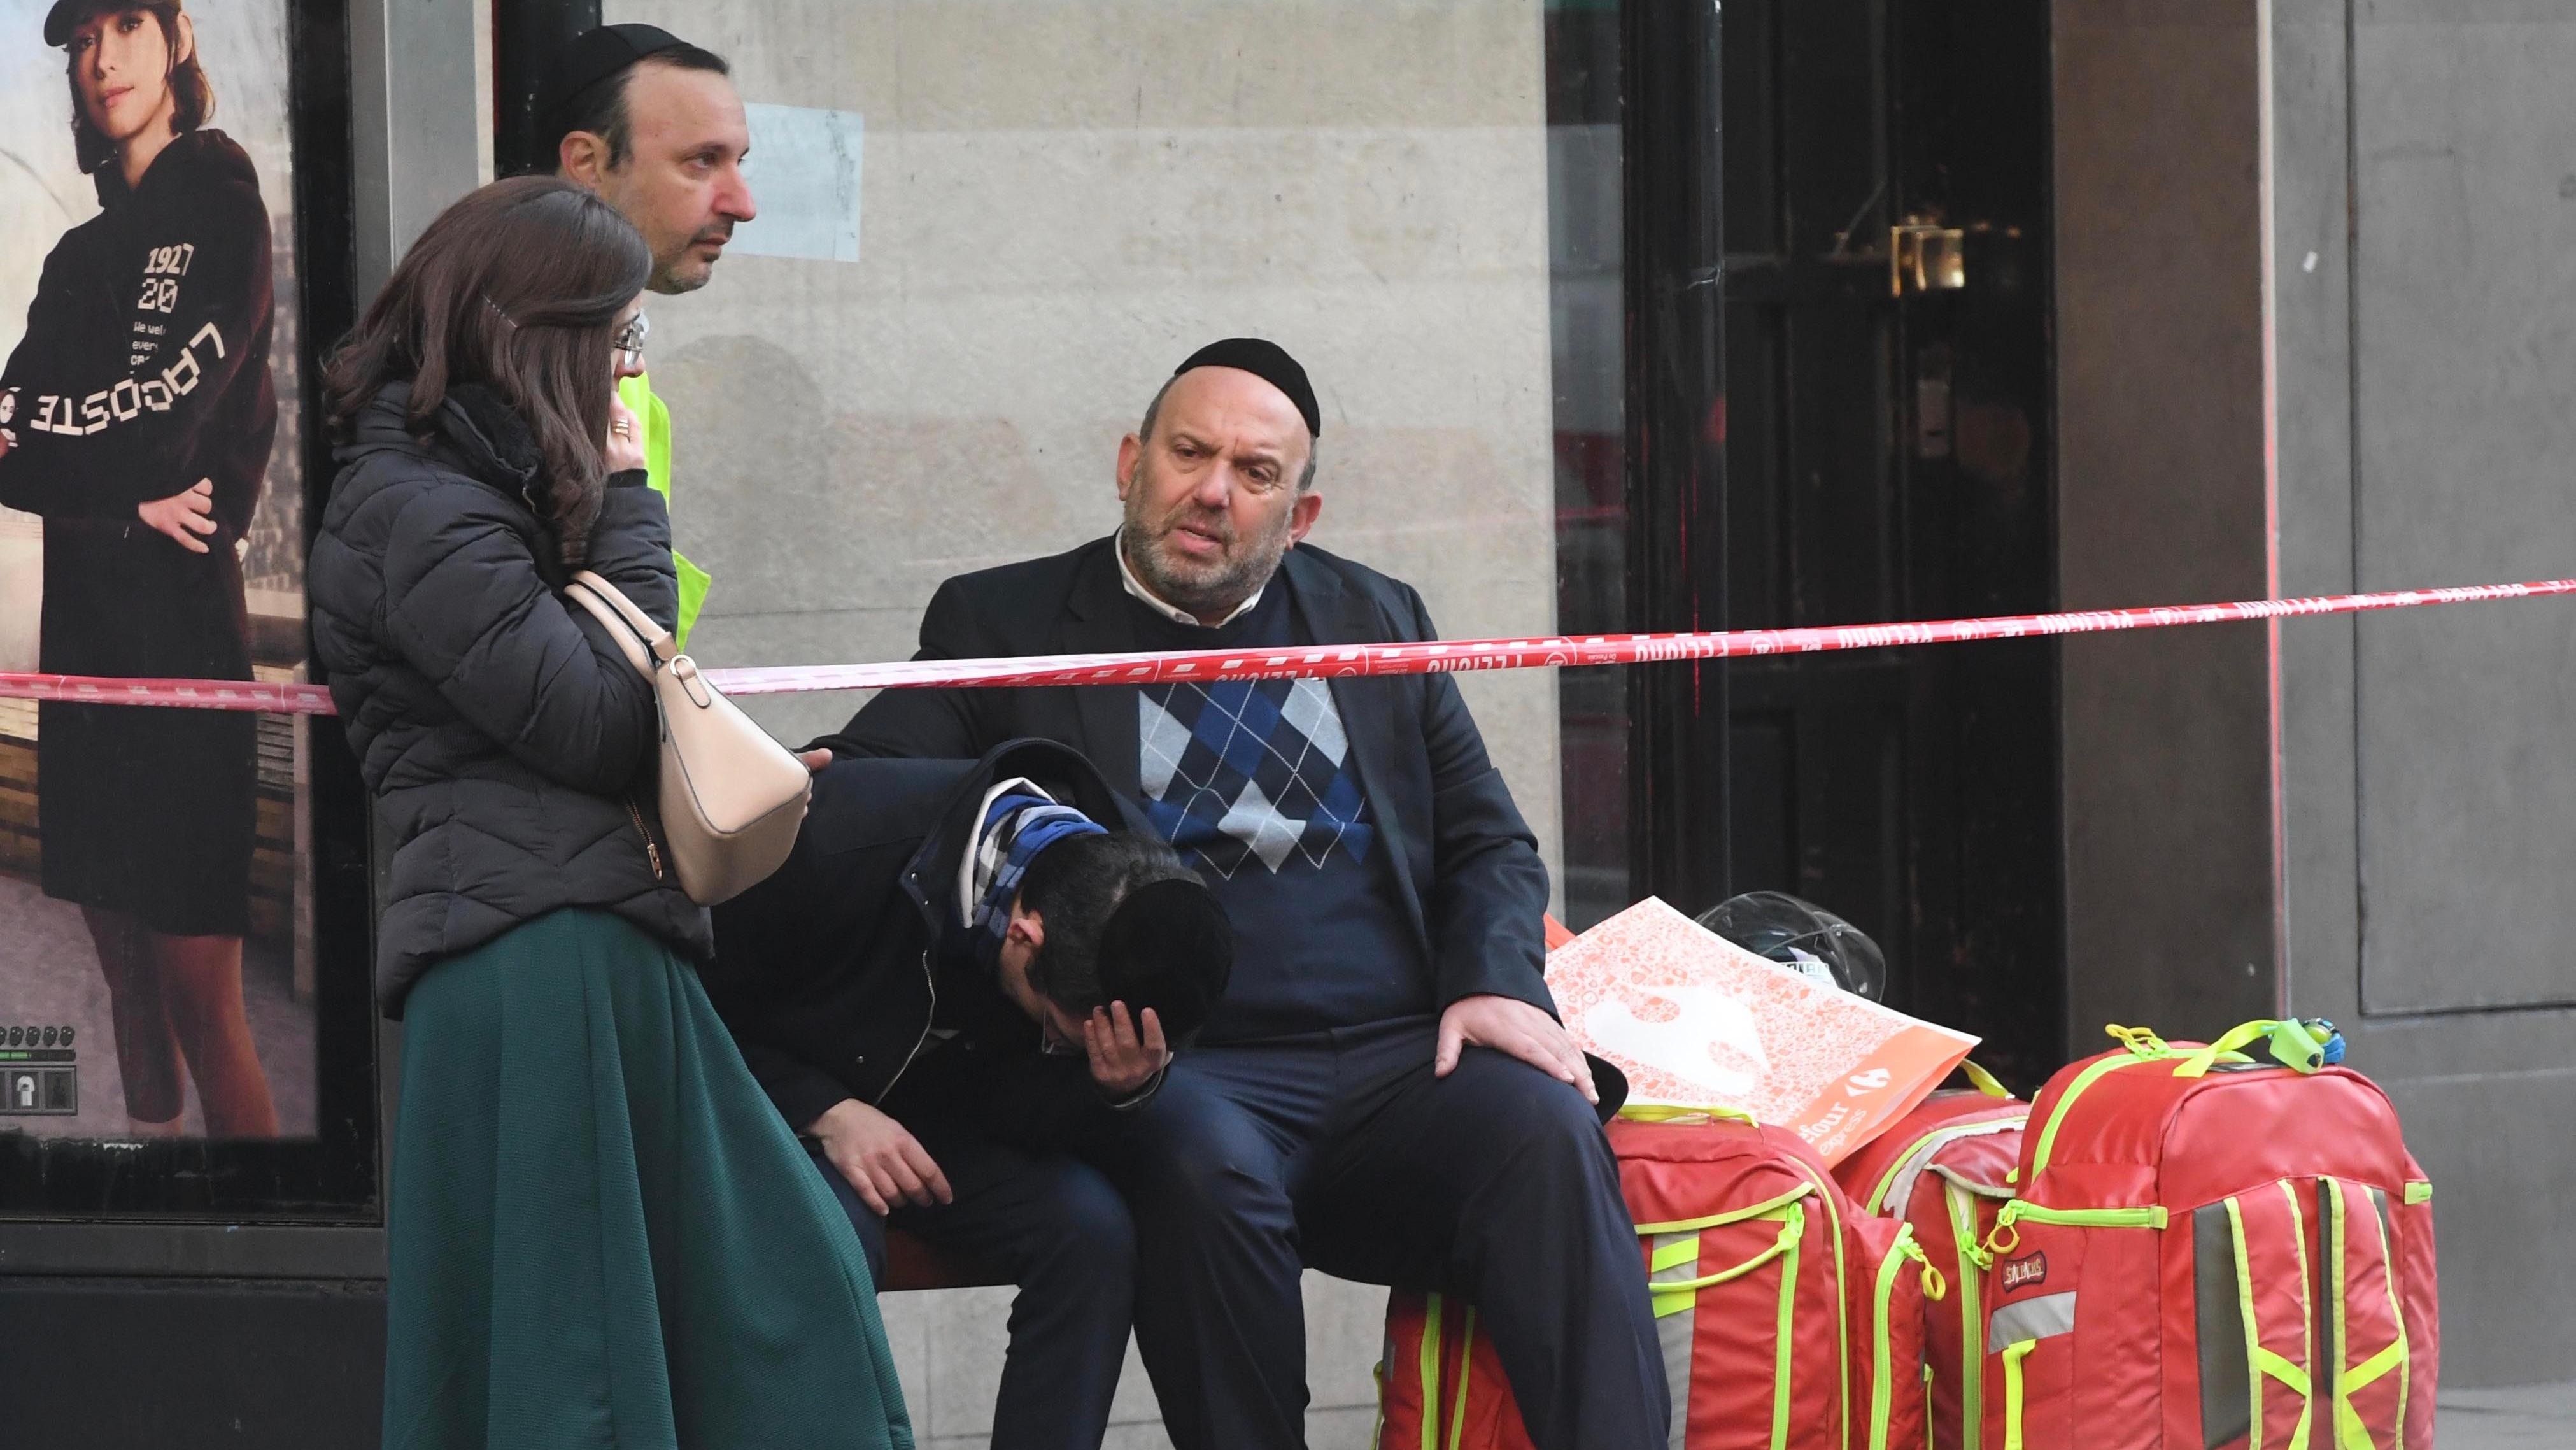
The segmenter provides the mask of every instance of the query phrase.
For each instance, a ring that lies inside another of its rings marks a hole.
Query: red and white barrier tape
[[[1447,672],[1652,663],[2054,636],[2349,613],[2448,604],[2576,595],[2576,578],[2524,583],[1958,620],[1768,630],[1347,645],[1258,653],[1216,650],[1154,654],[1095,654],[804,667],[764,667],[708,670],[707,679],[732,696],[893,688],[1080,686],[1303,677],[1384,676]],[[335,713],[326,687],[304,684],[0,673],[0,698],[321,715]]]

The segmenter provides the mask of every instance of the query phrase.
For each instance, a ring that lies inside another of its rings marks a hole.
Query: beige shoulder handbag
[[[691,658],[678,652],[672,636],[603,577],[586,569],[575,574],[563,593],[601,621],[637,670],[653,684],[660,720],[659,802],[663,829],[681,888],[693,901],[710,906],[729,900],[777,871],[793,847],[811,792],[811,775],[805,766],[703,679]]]

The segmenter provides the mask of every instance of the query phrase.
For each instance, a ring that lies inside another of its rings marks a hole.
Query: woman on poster
[[[135,5],[59,0],[46,15],[44,41],[66,50],[77,160],[94,178],[102,212],[66,233],[47,258],[22,341],[0,374],[0,503],[44,517],[41,669],[93,676],[252,678],[241,556],[273,442],[277,412],[269,362],[272,304],[269,218],[249,156],[223,133],[203,128],[215,104],[181,0]],[[45,703],[37,728],[43,890],[82,908],[109,989],[128,1114],[139,1127],[174,1128],[183,1106],[181,1058],[196,1085],[209,1136],[275,1136],[278,1116],[245,1019],[241,969],[255,828],[255,717],[227,712]]]

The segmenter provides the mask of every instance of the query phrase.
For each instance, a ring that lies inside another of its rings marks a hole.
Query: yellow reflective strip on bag
[[[2169,1220],[2168,1210],[2161,1205],[2088,1209],[2056,1209],[2016,1199],[1999,1211],[1999,1220],[2024,1220],[2060,1226],[2165,1229]]]
[[[1982,1418],[1982,1356],[1985,1334],[1982,1301],[1982,1272],[1993,1261],[1977,1246],[1975,1197],[1955,1183],[1946,1184],[1955,1242],[1959,1245],[1963,1331],[1962,1338],[1962,1450],[1981,1450]]]
[[[1419,1358],[1421,1439],[1422,1450],[1440,1450],[1438,1442],[1438,1389],[1442,1295],[1426,1295],[1425,1321]]]
[[[2264,1416],[2264,1381],[2260,1327],[2252,1292],[2252,1278],[2240,1202],[2232,1197],[2224,1201],[2237,1269],[2237,1290],[2242,1326],[2249,1352],[2249,1362],[2250,1424],[2247,1450],[2263,1450]]]
[[[1838,1374],[1836,1385],[1841,1424],[1847,1432],[1852,1422],[1851,1388],[1853,1376],[1850,1361],[1854,1330],[1847,1317],[1852,1294],[1847,1279],[1845,1244],[1839,1210],[1840,1193],[1821,1171],[1802,1160],[1791,1160],[1801,1173],[1814,1183],[1818,1191],[1818,1201],[1825,1210],[1828,1234],[1825,1242],[1832,1253],[1835,1275],[1833,1310],[1835,1317],[1834,1339],[1838,1353]]]
[[[2334,1368],[2332,1421],[2339,1450],[2379,1450],[2365,1423],[2351,1404],[2351,1395],[2397,1369],[2401,1374],[2395,1446],[2403,1450],[2405,1404],[2409,1391],[2408,1340],[2402,1308],[2396,1295],[2393,1253],[2384,1225],[2374,1211],[2369,1220],[2379,1236],[2383,1280],[2396,1337],[2358,1366],[2351,1365],[2347,1310],[2349,1204],[2338,1179],[2320,1178],[2330,1208],[2320,1230],[2324,1234],[2333,1302]]]
[[[1861,1204],[1863,1211],[1870,1214],[1880,1214],[1886,1211],[1886,1197],[1896,1178],[1914,1157],[1950,1130],[1945,1126],[1920,1137],[1892,1160],[1882,1177]]]
[[[1922,1260],[1921,1250],[1913,1241],[1911,1224],[1902,1224],[1890,1251],[1881,1264],[1874,1289],[1872,1330],[1874,1351],[1871,1413],[1867,1444],[1869,1450],[1887,1450],[1894,1388],[1894,1367],[1892,1361],[1892,1302],[1898,1276],[1910,1258]]]
[[[2156,1055],[2142,1055],[2135,1043],[2129,1043],[2131,1055],[2126,1057],[2106,1057],[2085,1068],[2052,1105],[2047,1120],[2042,1126],[2033,1157],[2030,1178],[2034,1180],[2048,1167],[2055,1140],[2067,1112],[2077,1099],[2106,1074],[2148,1062],[2168,1060],[2173,1053],[2160,1042],[2155,1043],[2159,1051]]]
[[[2346,1286],[2347,1280],[2346,1244],[2348,1205],[2338,1180],[2328,1177],[2318,1179],[2328,1206],[2321,1219],[2320,1231],[2331,1304],[2332,1404],[2330,1420],[2334,1428],[2334,1440],[2341,1450],[2379,1450],[2349,1398],[2353,1382],[2348,1370],[2350,1349]]]
[[[1794,1255],[1805,1226],[1804,1211],[1792,1203],[1781,1210],[1783,1226],[1773,1244],[1753,1257],[1725,1270],[1693,1279],[1656,1283],[1649,1286],[1658,1297],[1668,1294],[1692,1295],[1703,1289],[1736,1279],[1783,1255]]]
[[[2396,1341],[2381,1353],[2395,1355],[2400,1378],[2394,1450],[2403,1450],[2408,1403],[2411,1390],[2411,1340],[2397,1286],[2397,1267],[2387,1224],[2375,1212],[2372,1221],[2380,1234],[2384,1278],[2393,1322],[2397,1331]]]
[[[2257,1348],[2250,1353],[2253,1366],[2260,1373],[2269,1375],[2304,1397],[2312,1392],[2308,1373],[2271,1350]]]
[[[1448,1444],[1451,1450],[1461,1450],[1464,1444],[1464,1426],[1469,1398],[1477,1311],[1471,1305],[1466,1312],[1461,1338],[1460,1374],[1454,1399],[1454,1407]]]
[[[2408,1205],[2417,1205],[2430,1202],[2433,1196],[2433,1185],[2428,1181],[2420,1181],[2405,1182],[2403,1189],[2403,1202]]]
[[[1758,1127],[1758,1121],[1749,1111],[1724,1105],[1630,1104],[1619,1108],[1617,1116],[1623,1119],[1643,1123],[1662,1123],[1685,1122],[1693,1120],[1730,1121]]]
[[[1694,1233],[1652,1251],[1649,1262],[1649,1273],[1660,1272],[1680,1264],[1695,1262],[1700,1254],[1699,1236]]]
[[[1771,1445],[1773,1450],[1787,1450],[1791,1401],[1794,1338],[1793,1329],[1796,1284],[1798,1273],[1798,1244],[1804,1233],[1805,1219],[1803,1208],[1793,1202],[1786,1209],[1789,1218],[1783,1229],[1781,1244],[1784,1260],[1776,1321],[1774,1408]]]
[[[2019,1341],[2005,1347],[2002,1358],[2005,1402],[2004,1409],[2005,1424],[2003,1450],[2024,1450],[2023,1409],[2023,1362],[2040,1341],[2032,1339]]]
[[[2305,1217],[2296,1192],[2286,1181],[2277,1185],[2283,1193],[2291,1214],[2293,1251],[2298,1270],[2301,1332],[2303,1351],[2312,1368],[2317,1360],[2317,1348],[2314,1342],[2314,1306],[2309,1297],[2309,1287],[2313,1281],[2305,1255],[2306,1239]],[[2307,1450],[2311,1428],[2317,1416],[2312,1379],[2300,1388],[2302,1404],[2288,1450]]]
[[[2360,1365],[2352,1367],[2340,1379],[2341,1384],[2352,1389],[2363,1388],[2381,1378],[2391,1370],[2404,1363],[2406,1347],[2402,1341],[2387,1346]]]
[[[2023,1220],[2061,1226],[2096,1228],[2133,1228],[2162,1230],[2168,1227],[2169,1213],[2162,1205],[2095,1209],[2053,1209],[2018,1199],[2005,1205],[1982,1247],[1989,1256],[2009,1254],[2020,1244],[2016,1224]]]
[[[2321,1215],[2320,1234],[2330,1299],[2332,1416],[2336,1442],[2347,1450],[2377,1450],[2349,1400],[2349,1388],[2344,1371],[2349,1357],[2345,1256],[2346,1203],[2339,1184],[2333,1177],[2319,1180],[2327,1206]]]

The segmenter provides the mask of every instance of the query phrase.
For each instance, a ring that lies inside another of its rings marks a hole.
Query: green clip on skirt
[[[390,1209],[390,1313],[383,1445],[389,1450],[725,1447],[729,1450],[910,1450],[913,1440],[858,1239],[809,1159],[756,1084],[689,966],[641,930],[603,912],[558,911],[432,969],[408,997]]]

